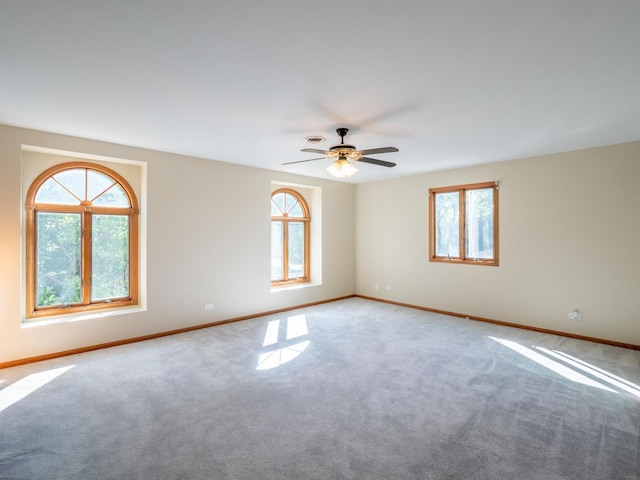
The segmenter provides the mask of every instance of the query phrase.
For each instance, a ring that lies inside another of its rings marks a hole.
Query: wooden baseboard
[[[356,294],[346,296],[258,313],[188,327],[120,340],[37,356],[19,359],[0,363],[0,369],[77,354],[85,353],[90,351],[149,340],[168,336],[250,319],[318,305],[355,297],[390,304],[431,312],[499,325],[561,336],[594,342],[629,349],[640,350],[640,345],[631,344],[604,339],[579,335],[553,330],[535,327],[481,317],[420,306]]]
[[[332,302],[355,297],[355,295],[350,295],[341,297],[320,301],[289,307],[232,318],[173,330],[160,332],[142,336],[125,339],[58,352],[4,362],[0,363],[0,369],[42,361],[66,356],[79,354],[101,349],[107,348],[159,338],[216,326],[284,312]]]
[[[519,324],[486,318],[471,315],[419,306],[361,295],[353,295],[356,297],[410,308],[452,316],[504,326],[539,332],[588,341],[624,348],[636,350],[640,350],[640,345],[631,344],[604,339],[579,335],[560,331],[535,327]]]

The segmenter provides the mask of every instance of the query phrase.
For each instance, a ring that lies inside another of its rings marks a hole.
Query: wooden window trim
[[[429,190],[429,261],[434,262],[491,266],[499,266],[499,203],[498,196],[499,186],[497,182],[484,182],[478,183],[445,187],[433,188]],[[492,259],[484,259],[466,258],[465,231],[465,223],[466,219],[465,210],[465,192],[469,190],[487,189],[488,188],[493,188],[493,252],[494,254]],[[435,194],[459,192],[459,245],[460,257],[445,257],[436,255],[436,249]]]
[[[138,304],[138,286],[139,280],[138,255],[139,209],[135,192],[125,178],[113,170],[105,166],[88,162],[69,162],[56,165],[44,171],[31,183],[25,199],[26,221],[26,246],[25,251],[26,267],[26,317],[30,319],[49,316],[125,307]],[[83,233],[81,237],[82,253],[82,304],[68,306],[36,307],[36,230],[35,223],[37,211],[63,213],[77,213],[81,215],[81,226]],[[108,302],[91,303],[90,297],[91,261],[90,237],[92,214],[127,215],[129,218],[129,297],[112,299]],[[110,177],[122,187],[128,197],[130,206],[125,208],[85,205],[76,205],[36,203],[34,199],[44,182],[57,173],[71,169],[88,169],[100,172]]]
[[[271,200],[276,195],[281,193],[290,194],[296,198],[302,207],[304,215],[303,217],[288,217],[286,214],[282,216],[271,216],[271,222],[278,221],[283,222],[283,272],[284,280],[271,281],[271,286],[273,287],[304,283],[310,283],[310,222],[311,224],[310,211],[307,202],[301,194],[295,190],[290,188],[282,188],[276,190],[271,193]],[[288,279],[288,226],[290,222],[293,223],[304,223],[304,271],[303,276],[293,279]]]

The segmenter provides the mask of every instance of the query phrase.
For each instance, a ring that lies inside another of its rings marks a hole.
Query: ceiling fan
[[[366,155],[383,153],[398,152],[399,150],[394,147],[386,147],[362,150],[356,150],[356,146],[344,143],[344,138],[348,132],[348,128],[339,128],[336,130],[341,139],[341,143],[331,147],[327,150],[309,148],[300,150],[304,152],[323,154],[323,157],[309,159],[284,163],[283,165],[293,164],[325,159],[333,160],[332,165],[326,170],[332,175],[341,178],[347,178],[359,170],[349,161],[367,163],[387,167],[395,167],[395,163],[385,161],[367,157]]]

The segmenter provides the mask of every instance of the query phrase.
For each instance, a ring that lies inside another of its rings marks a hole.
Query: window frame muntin
[[[84,161],[76,161],[57,164],[40,173],[30,185],[25,200],[26,222],[25,275],[26,279],[26,318],[28,319],[107,309],[112,309],[138,305],[139,285],[138,249],[139,239],[139,208],[136,194],[126,179],[117,172],[103,165]],[[81,248],[82,268],[81,305],[54,306],[36,307],[36,289],[37,267],[36,260],[37,240],[36,211],[55,213],[79,213],[81,217]],[[95,303],[91,303],[91,272],[92,252],[90,247],[91,239],[91,220],[93,214],[114,215],[128,215],[129,222],[129,296]],[[94,170],[110,177],[123,189],[129,200],[129,207],[118,207],[86,205],[83,201],[79,205],[44,203],[35,203],[35,198],[39,190],[48,179],[63,171],[73,169]]]
[[[271,192],[270,201],[273,202],[273,196],[281,193],[293,195],[298,201],[303,209],[304,217],[290,217],[285,214],[284,216],[271,216],[271,222],[278,221],[282,222],[283,228],[282,238],[283,242],[282,256],[283,260],[283,280],[271,281],[271,286],[273,287],[303,283],[308,283],[311,281],[310,276],[310,226],[311,220],[309,207],[302,194],[291,188],[280,188]],[[289,222],[298,223],[303,223],[304,227],[304,276],[293,279],[288,279],[288,226]]]
[[[485,182],[452,186],[433,188],[429,188],[429,262],[435,262],[492,266],[499,266],[499,202],[498,198],[499,184],[495,181]],[[475,258],[466,258],[466,200],[465,195],[467,190],[478,190],[493,188],[493,258],[489,259]],[[453,192],[458,192],[459,220],[459,243],[460,257],[445,257],[436,255],[436,230],[435,195],[442,193],[450,193]]]

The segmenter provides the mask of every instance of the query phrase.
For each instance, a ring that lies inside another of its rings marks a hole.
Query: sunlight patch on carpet
[[[288,344],[289,340],[297,339],[309,334],[305,314],[299,314],[287,318],[286,327],[286,338],[284,333],[282,333],[283,339],[279,340],[281,335],[280,322],[279,318],[268,322],[262,346],[265,347],[280,344],[280,348],[274,349],[260,354],[258,361],[257,370],[267,370],[276,368],[289,362],[299,356],[308,346],[310,342],[309,340],[304,341],[293,344]]]
[[[268,346],[276,344],[278,341],[278,336],[280,320],[279,319],[268,322],[267,329],[265,333],[265,337],[263,342],[263,346]]]
[[[616,393],[615,391],[599,382],[580,373],[571,368],[533,350],[515,342],[490,336],[489,338],[514,351],[535,362],[544,367],[549,369],[571,381],[604,390]]]
[[[308,329],[306,321],[306,316],[303,314],[292,316],[287,318],[287,340],[300,337],[308,334]]]
[[[69,366],[54,369],[32,374],[12,384],[0,391],[0,412],[29,395],[75,366],[74,364]]]
[[[308,346],[310,342],[308,341],[304,341],[289,347],[287,347],[268,352],[260,355],[258,362],[257,370],[266,370],[278,367],[285,364],[299,356]]]
[[[551,351],[542,347],[536,347],[536,348],[565,362],[566,362],[576,368],[583,371],[620,389],[640,398],[640,386],[615,375],[605,370],[583,361],[575,357],[559,351]]]

